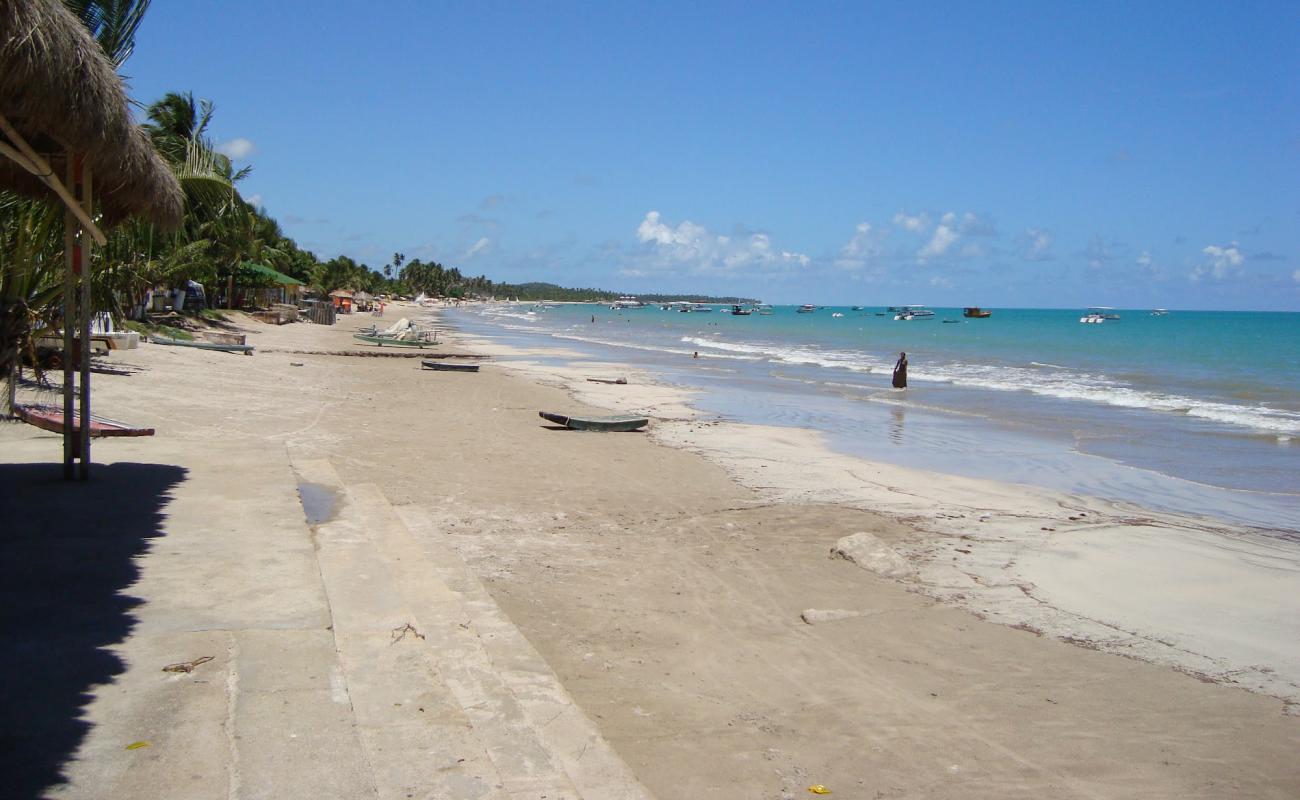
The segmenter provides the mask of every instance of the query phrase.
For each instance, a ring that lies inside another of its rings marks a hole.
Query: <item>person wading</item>
[[[907,372],[908,362],[905,352],[900,352],[900,356],[895,365],[893,371],[892,384],[894,388],[906,388],[907,384]]]

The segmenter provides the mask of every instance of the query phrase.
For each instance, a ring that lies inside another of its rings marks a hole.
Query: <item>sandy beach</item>
[[[384,562],[413,609],[424,586],[415,563],[462,564],[487,593],[466,608],[494,605],[559,682],[559,695],[610,749],[605,789],[586,789],[571,760],[558,758],[580,797],[627,796],[745,798],[805,797],[816,783],[843,797],[1293,798],[1300,786],[1300,574],[1295,544],[1220,523],[1030,488],[904,469],[831,453],[811,431],[734,425],[696,416],[682,392],[648,383],[625,365],[575,360],[565,365],[445,331],[439,353],[484,364],[478,374],[423,372],[418,358],[327,355],[375,350],[349,336],[372,317],[341,318],[338,326],[268,326],[235,314],[258,353],[251,357],[149,345],[110,354],[92,380],[97,413],[157,428],[154,438],[97,442],[91,486],[61,484],[58,437],[18,423],[0,424],[0,514],[9,522],[5,542],[36,565],[6,590],[6,624],[19,644],[2,671],[23,692],[12,753],[43,753],[22,785],[60,797],[403,796],[521,797],[546,795],[533,784],[430,784],[471,767],[406,757],[401,780],[382,770],[385,729],[415,724],[364,717],[368,669],[416,682],[412,669],[346,640],[349,581],[370,581],[377,572],[334,557],[351,539],[309,526],[295,489],[305,481],[349,490],[340,525],[383,528]],[[47,532],[90,542],[97,519],[150,531],[114,550],[118,573],[93,579],[112,619],[92,637],[59,631],[79,606],[33,601],[29,589],[95,573],[94,545],[78,546],[85,563],[61,564]],[[315,728],[323,749],[297,752],[280,733],[294,705],[244,706],[260,682],[336,704]],[[538,411],[637,411],[653,417],[648,433],[596,435],[553,429],[536,416]],[[457,636],[477,636],[493,661],[486,623],[463,624],[426,666],[459,692]],[[27,657],[45,651],[85,667],[34,675]],[[161,673],[160,665],[213,655],[191,673]],[[24,510],[32,498],[63,505],[50,519]],[[466,726],[484,732],[494,723],[465,704]],[[398,304],[383,321],[425,312]],[[319,785],[284,780],[315,772]],[[619,376],[625,386],[587,381]],[[489,744],[486,759],[507,770]]]

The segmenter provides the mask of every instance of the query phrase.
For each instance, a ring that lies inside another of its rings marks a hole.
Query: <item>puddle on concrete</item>
[[[335,516],[339,502],[339,496],[335,491],[324,485],[308,482],[299,482],[298,491],[307,521],[311,525],[317,525],[328,521]]]

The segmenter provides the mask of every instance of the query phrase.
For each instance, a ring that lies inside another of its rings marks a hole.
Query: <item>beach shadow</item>
[[[149,540],[163,534],[164,511],[173,490],[185,479],[186,470],[178,466],[130,463],[95,465],[89,482],[62,480],[62,463],[0,464],[0,551],[5,554],[0,579],[0,683],[5,699],[4,725],[0,730],[0,769],[6,798],[37,798],[64,781],[61,768],[76,752],[91,726],[81,718],[95,685],[108,683],[125,669],[123,662],[108,649],[126,639],[137,621],[132,611],[142,601],[129,593],[139,574],[136,559],[147,551]]]

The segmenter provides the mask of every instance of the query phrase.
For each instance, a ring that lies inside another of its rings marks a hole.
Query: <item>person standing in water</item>
[[[893,371],[892,384],[894,388],[906,388],[907,384],[907,371],[908,363],[905,352],[900,352],[900,356],[895,365]]]

